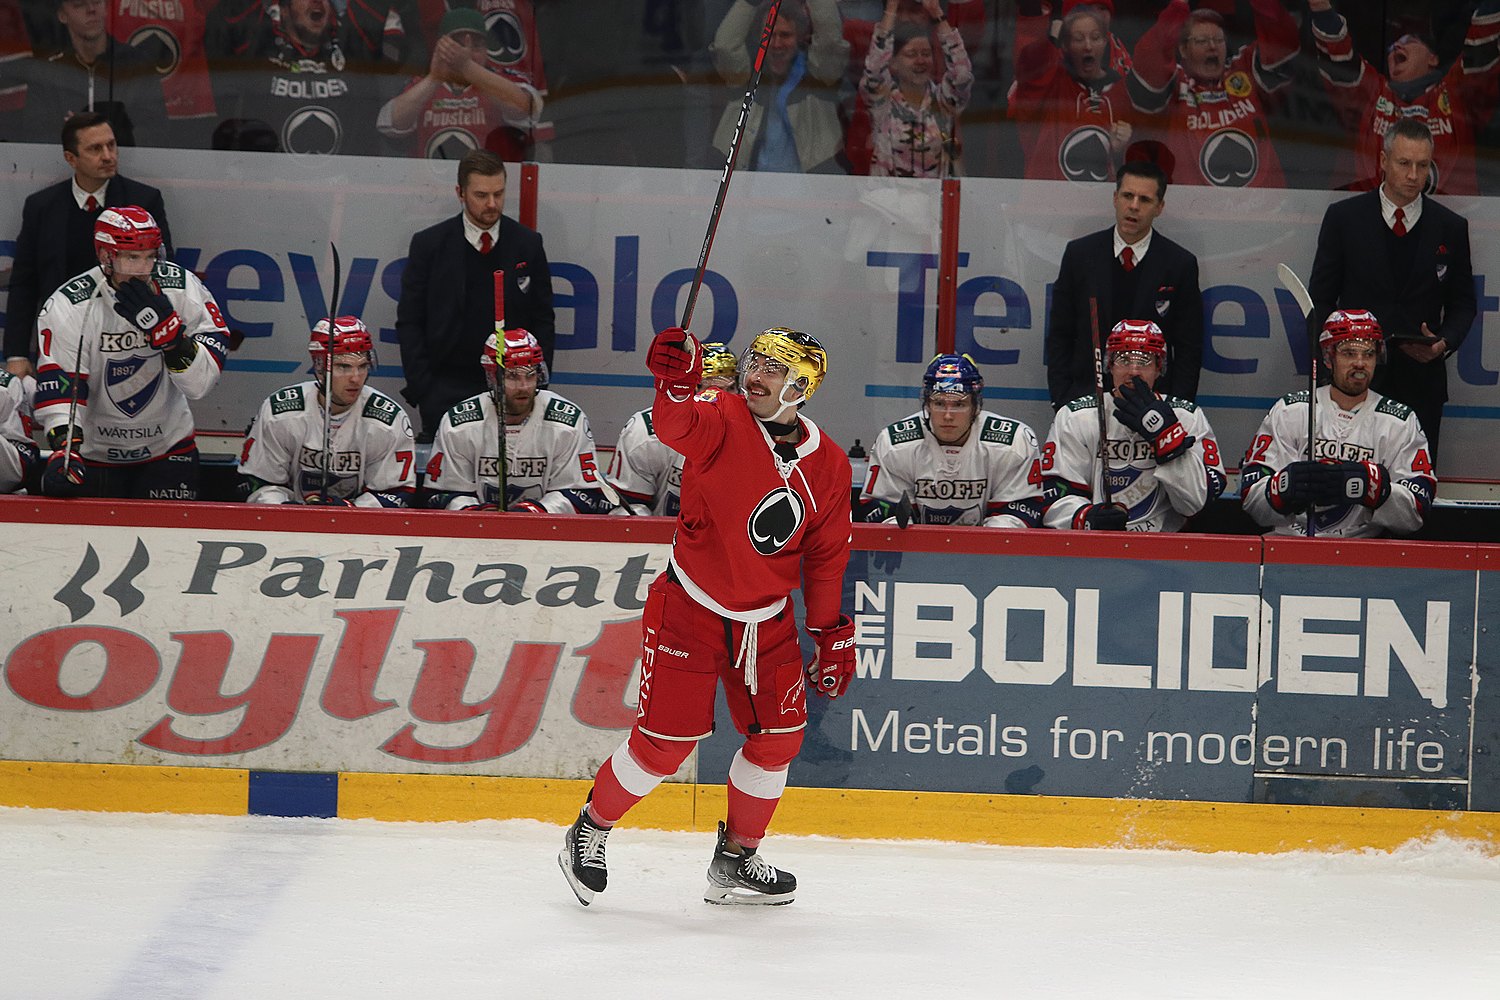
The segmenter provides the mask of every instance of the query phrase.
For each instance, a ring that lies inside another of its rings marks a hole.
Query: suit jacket
[[[1167,344],[1167,364],[1155,388],[1164,395],[1195,400],[1202,358],[1203,310],[1196,256],[1156,231],[1145,256],[1140,262],[1136,302],[1113,302],[1114,227],[1070,241],[1066,246],[1053,292],[1046,346],[1049,393],[1054,410],[1083,395],[1092,394],[1095,387],[1092,343],[1090,298],[1097,298],[1101,347],[1114,324],[1124,319],[1153,320],[1162,328]]]
[[[441,409],[485,388],[477,350],[465,350],[455,332],[463,317],[466,295],[479,295],[492,303],[493,287],[466,289],[465,240],[461,214],[416,233],[411,239],[397,309],[397,329],[406,382],[402,395],[419,407],[435,393],[447,396],[455,385],[478,386],[437,405]],[[525,328],[536,336],[551,370],[555,340],[555,330],[550,271],[540,234],[502,214],[496,243],[486,267],[504,270],[506,328]]]
[[[1398,335],[1419,335],[1423,322],[1447,344],[1446,354],[1452,354],[1466,337],[1477,313],[1467,220],[1427,197],[1414,236],[1418,241],[1412,271],[1396,275],[1384,250],[1389,231],[1382,216],[1378,189],[1330,205],[1324,215],[1308,288],[1314,306],[1307,325],[1313,344],[1331,310],[1355,308],[1369,309],[1379,320],[1387,338]],[[1391,344],[1376,388],[1419,409],[1425,404],[1439,405],[1447,400],[1447,366],[1442,358],[1426,364],[1414,361]]]
[[[66,212],[75,209],[70,178],[30,195],[23,204],[21,232],[17,239],[8,296],[3,345],[5,357],[35,357],[33,341],[36,316],[48,296],[69,279],[98,264],[91,236],[87,245],[69,246],[67,240]],[[147,209],[161,227],[166,256],[173,256],[173,244],[160,190],[117,174],[106,184],[104,207],[135,205]]]

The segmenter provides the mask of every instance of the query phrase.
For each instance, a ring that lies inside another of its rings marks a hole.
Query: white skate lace
[[[605,843],[610,829],[596,827],[584,822],[580,827],[578,845],[580,866],[602,869],[606,868],[605,855]]]
[[[751,854],[741,863],[741,873],[745,878],[765,883],[773,883],[777,881],[777,870],[757,854]]]

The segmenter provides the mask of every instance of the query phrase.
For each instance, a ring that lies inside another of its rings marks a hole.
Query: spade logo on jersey
[[[514,12],[507,10],[490,12],[486,17],[486,24],[488,31],[488,56],[501,66],[513,66],[521,62],[526,56],[527,46],[526,38],[520,22]]]
[[[147,24],[138,28],[131,34],[128,44],[147,57],[156,73],[162,76],[171,76],[176,70],[180,62],[182,46],[175,35],[162,24]]]
[[[752,545],[761,555],[773,555],[782,550],[795,535],[803,523],[805,514],[805,505],[800,495],[786,485],[769,492],[754,508],[747,521],[747,532]]]
[[[1059,146],[1058,157],[1059,168],[1064,178],[1070,181],[1104,181],[1111,178],[1113,171],[1109,135],[1104,129],[1094,124],[1073,129]]]
[[[341,121],[335,112],[325,107],[313,105],[300,108],[286,119],[283,125],[281,138],[282,150],[289,153],[321,155],[338,153],[341,149],[343,131]]]
[[[1239,129],[1225,128],[1214,132],[1204,144],[1200,153],[1200,169],[1206,181],[1211,185],[1226,187],[1241,187],[1249,185],[1257,175],[1259,164],[1258,148],[1253,138]]]

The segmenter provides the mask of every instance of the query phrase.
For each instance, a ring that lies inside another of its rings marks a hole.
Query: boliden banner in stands
[[[856,618],[860,675],[843,700],[818,700],[793,783],[807,786],[1245,801],[1345,801],[1332,785],[1440,789],[1406,801],[1470,805],[1493,809],[1494,696],[1481,681],[1495,669],[1487,632],[1476,647],[1476,609],[1496,605],[1488,547],[1189,536],[1090,537],[1071,533],[857,527],[845,602]],[[634,720],[645,587],[665,563],[670,521],[338,512],[319,511],[31,501],[0,502],[0,545],[19,557],[3,630],[0,757],[17,760],[200,764],[284,770],[461,773],[584,779],[612,751]],[[719,781],[737,742],[724,718],[690,776]]]
[[[329,241],[339,244],[345,268],[340,311],[361,315],[379,340],[379,366],[372,384],[398,398],[403,383],[394,313],[411,233],[458,212],[452,162],[354,157],[272,157],[251,153],[131,149],[122,171],[163,189],[181,264],[202,273],[232,327],[246,334],[216,391],[193,406],[202,429],[241,432],[264,397],[306,373],[308,317],[322,317],[332,282]],[[830,350],[832,372],[809,411],[846,448],[915,410],[922,371],[935,349],[942,187],[934,180],[743,173],[734,179],[695,316],[695,333],[742,349],[763,328],[785,324],[817,334]],[[585,408],[600,442],[613,443],[628,416],[649,401],[643,354],[654,331],[680,318],[719,172],[548,164],[540,165],[538,220],[552,267],[557,311],[555,387]],[[1269,406],[1307,378],[1306,343],[1297,306],[1274,277],[1278,261],[1308,278],[1322,213],[1339,192],[1172,187],[1159,227],[1198,256],[1207,315],[1200,396],[1229,465],[1235,465]],[[1110,185],[964,178],[954,288],[956,347],[973,355],[986,376],[988,407],[1028,423],[1044,438],[1049,424],[1043,345],[1051,294],[1065,243],[1111,224]],[[1450,397],[1439,467],[1451,478],[1500,479],[1500,452],[1488,446],[1500,409],[1494,403],[1500,348],[1485,341],[1485,322],[1498,306],[1483,271],[1500,236],[1500,199],[1451,197],[1444,202],[1470,219],[1480,315],[1450,367]],[[66,173],[55,145],[0,144],[15,169],[0,172],[0,269],[8,266],[24,197]]]

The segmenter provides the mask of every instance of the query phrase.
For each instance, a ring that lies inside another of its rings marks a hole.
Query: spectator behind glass
[[[3,345],[7,371],[22,376],[33,374],[36,351],[34,325],[41,303],[66,281],[98,264],[93,235],[94,221],[105,207],[136,205],[147,209],[159,225],[166,257],[172,257],[173,246],[160,190],[118,174],[119,157],[113,127],[101,113],[81,112],[70,117],[60,130],[63,155],[73,175],[27,197],[23,206],[21,230],[17,237],[7,299]]]
[[[108,117],[120,145],[155,145],[164,142],[165,114],[161,89],[149,60],[128,46],[117,44],[107,33],[108,8],[105,0],[55,0],[56,19],[64,29],[61,46],[56,52],[38,51],[33,58],[13,64],[16,79],[27,84],[27,99],[21,117],[21,138],[30,141],[50,141],[71,113],[96,110]]]
[[[1268,112],[1269,96],[1292,82],[1292,63],[1299,50],[1298,28],[1279,0],[1249,0],[1255,16],[1257,41],[1229,57],[1222,16],[1210,9],[1189,10],[1187,0],[1173,0],[1137,44],[1128,85],[1135,108],[1158,119],[1167,131],[1166,143],[1172,161],[1168,168],[1174,183],[1234,187],[1284,187],[1284,174],[1271,139]]]
[[[838,83],[847,60],[848,46],[842,36],[836,0],[791,0],[782,4],[763,66],[761,80],[746,125],[738,162],[743,169],[788,172],[847,172],[842,159],[843,137],[835,99],[829,88]],[[718,27],[711,51],[717,71],[733,87],[744,88],[752,72],[752,56],[762,34],[770,4],[736,0]],[[722,159],[728,153],[741,107],[742,90],[726,106],[712,143]]]
[[[887,0],[884,16],[873,37],[861,86],[872,120],[873,157],[870,172],[872,176],[943,177],[956,175],[959,166],[958,117],[969,102],[974,80],[970,62],[959,32],[947,22],[938,0],[924,0],[924,13],[935,24],[946,67],[940,82],[933,79],[934,61],[931,29],[895,21],[900,0]]]
[[[1016,79],[1010,93],[1010,116],[1016,121],[1026,159],[1026,178],[1097,182],[1111,179],[1133,135],[1132,109],[1123,76],[1111,58],[1113,40],[1107,12],[1099,6],[1076,6],[1062,19],[1057,46],[1045,34],[1046,20],[1036,3],[1036,16],[1021,16],[1017,36]]]
[[[873,154],[870,114],[866,99],[860,86],[874,33],[881,19],[856,16],[866,12],[863,7],[883,16],[883,4],[878,0],[869,0],[868,4],[845,3],[840,7],[844,15],[843,34],[849,45],[849,59],[841,94],[841,114],[845,120],[845,157],[853,173],[864,175],[869,173]],[[939,0],[950,25],[957,29],[971,58],[983,41],[987,19],[984,0]],[[909,23],[926,31],[931,21],[920,0],[899,0],[896,10],[896,24]],[[941,78],[946,70],[941,47],[934,47],[931,72],[934,78]]]
[[[159,79],[171,145],[201,147],[216,116],[205,42],[209,6],[214,0],[175,0],[165,3],[148,0],[117,0],[111,13],[110,30],[116,42],[131,48],[150,65]]]
[[[1470,21],[1461,57],[1444,73],[1431,38],[1413,33],[1401,35],[1388,50],[1385,77],[1355,52],[1345,20],[1327,0],[1309,0],[1319,70],[1332,101],[1356,138],[1356,163],[1340,171],[1335,181],[1352,190],[1368,190],[1380,183],[1379,162],[1382,138],[1395,121],[1416,119],[1426,124],[1432,134],[1435,148],[1429,192],[1456,195],[1479,194],[1475,161],[1475,134],[1493,115],[1500,95],[1500,0],[1480,0]]]
[[[373,125],[380,105],[374,73],[379,59],[378,43],[361,32],[352,18],[340,18],[331,0],[273,0],[247,46],[244,72],[215,74],[216,102],[221,116],[264,121],[277,136],[279,151],[306,154],[373,154],[379,150]]]
[[[543,104],[540,94],[523,77],[490,62],[488,54],[489,37],[483,16],[473,9],[456,8],[443,16],[427,75],[412,81],[404,91],[383,105],[376,124],[381,134],[399,142],[410,155],[441,159],[458,159],[469,150],[483,148],[514,162],[529,158],[530,132],[535,126]]]

